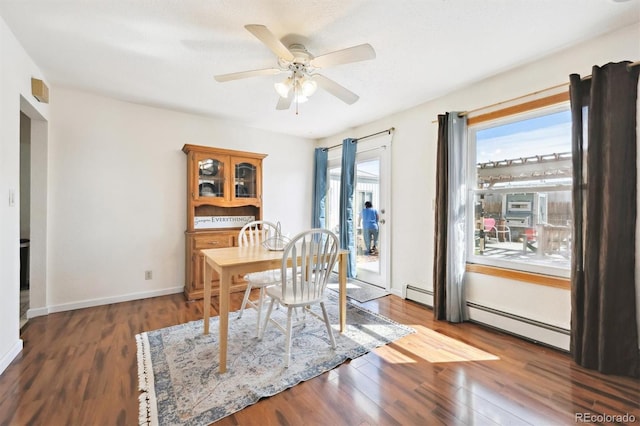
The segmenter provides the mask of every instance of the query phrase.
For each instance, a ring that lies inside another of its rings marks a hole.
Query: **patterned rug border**
[[[139,425],[149,425],[154,426],[158,425],[157,418],[158,420],[157,402],[154,385],[154,376],[150,354],[150,345],[147,336],[147,332],[135,335],[137,350],[138,372],[139,390],[141,393],[139,396]]]
[[[151,345],[148,334],[177,327],[183,327],[196,326],[202,323],[202,320],[196,320],[185,323],[139,333],[135,336],[137,349],[139,392],[139,425],[159,426],[158,398],[155,389],[156,383],[151,355]],[[354,353],[347,352],[342,355],[344,359],[337,362],[333,366],[324,367],[320,370],[311,370],[310,374],[293,377],[291,382],[286,384],[284,388],[275,388],[271,391],[267,391],[253,396],[248,403],[237,409],[227,412],[222,416],[206,421],[210,423],[221,419],[257,402],[262,398],[269,397],[295,386],[300,383],[321,375],[337,367],[347,361],[355,359],[377,348],[388,344],[397,339],[416,332],[413,328],[397,322],[383,315],[357,305],[347,300],[347,310],[352,309],[376,318],[402,330],[401,336],[394,338],[386,338],[376,341],[374,346],[370,347],[359,346]],[[328,292],[327,296],[328,302],[337,303],[337,295]],[[212,408],[199,414],[199,416],[205,416],[216,409]],[[210,318],[217,327],[218,316]],[[229,313],[230,319],[233,314],[235,311]]]

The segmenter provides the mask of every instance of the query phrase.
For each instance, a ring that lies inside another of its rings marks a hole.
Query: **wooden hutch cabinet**
[[[267,154],[261,154],[185,144],[182,150],[187,154],[187,222],[185,237],[186,246],[185,295],[190,300],[202,298],[204,293],[203,272],[204,260],[201,249],[228,247],[237,245],[237,234],[244,224],[252,220],[262,220],[262,160]],[[243,291],[246,287],[245,281],[235,276],[230,291]],[[214,271],[212,282],[212,294],[219,294],[219,278]]]

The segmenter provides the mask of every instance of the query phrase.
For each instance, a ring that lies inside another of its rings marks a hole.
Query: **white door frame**
[[[356,154],[356,164],[360,161],[378,158],[380,162],[379,197],[379,206],[373,206],[378,210],[380,218],[378,246],[380,267],[378,274],[359,273],[356,279],[390,290],[391,286],[391,270],[390,266],[391,256],[391,197],[390,193],[391,183],[391,143],[392,135],[389,134],[358,142]],[[342,149],[330,150],[328,161],[328,170],[341,165]],[[361,206],[354,206],[354,221],[357,221],[360,213]]]

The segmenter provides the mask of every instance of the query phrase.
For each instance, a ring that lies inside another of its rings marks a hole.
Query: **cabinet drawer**
[[[217,248],[229,247],[233,246],[233,235],[227,233],[223,234],[217,234],[198,236],[194,237],[194,250]]]

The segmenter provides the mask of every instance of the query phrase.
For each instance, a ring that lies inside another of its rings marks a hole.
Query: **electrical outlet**
[[[146,271],[145,272],[145,280],[151,280],[152,278],[152,271],[150,270]]]

